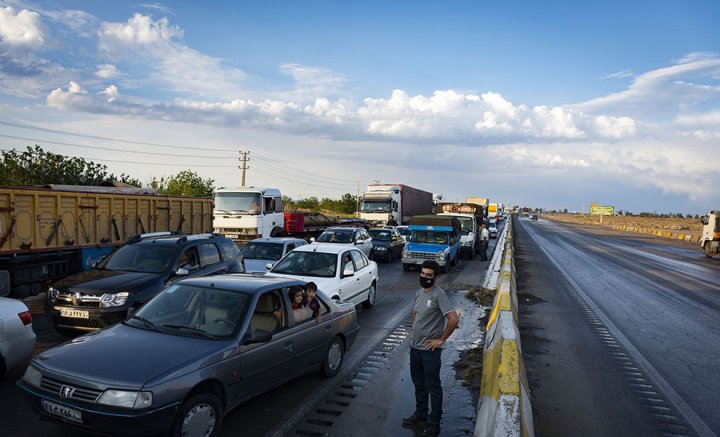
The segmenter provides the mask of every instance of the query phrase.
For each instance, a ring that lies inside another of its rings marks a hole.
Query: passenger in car
[[[306,285],[306,294],[307,292],[306,306],[313,311],[311,317],[315,319],[316,323],[320,323],[320,303],[316,296],[317,290],[317,285],[313,282],[308,282]]]
[[[302,309],[305,297],[304,294],[303,289],[297,286],[292,286],[289,291],[289,295],[292,306],[292,310]]]

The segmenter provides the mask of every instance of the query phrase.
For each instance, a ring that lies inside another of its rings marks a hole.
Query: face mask
[[[421,287],[426,288],[431,288],[435,283],[435,278],[431,278],[419,277],[419,280]]]

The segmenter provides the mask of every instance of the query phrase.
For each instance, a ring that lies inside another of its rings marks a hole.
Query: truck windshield
[[[141,244],[131,244],[123,246],[104,259],[98,266],[98,268],[109,270],[133,272],[139,272],[160,273],[164,271],[172,261],[177,250],[177,247],[160,247],[155,245]]]
[[[448,244],[448,236],[447,232],[440,232],[428,231],[416,230],[412,232],[411,242],[420,243],[447,244]]]
[[[364,199],[361,204],[361,211],[370,212],[390,212],[390,199]]]
[[[458,217],[459,220],[461,225],[461,231],[462,235],[467,235],[471,232],[474,232],[473,223],[473,222],[472,218],[466,217]]]
[[[261,213],[262,200],[259,193],[216,193],[214,197],[215,209],[216,212],[231,214],[244,214],[257,215]]]

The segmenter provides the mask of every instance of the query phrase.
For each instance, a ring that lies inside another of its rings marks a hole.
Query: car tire
[[[703,247],[705,256],[709,258],[712,258],[711,245],[709,241],[707,243],[706,241]]]
[[[409,264],[402,264],[404,272],[405,271],[409,271],[410,269],[410,268]]]
[[[344,345],[342,340],[338,336],[334,336],[330,342],[326,351],[320,370],[321,375],[327,378],[337,375],[341,369],[344,357]]]
[[[284,231],[282,228],[278,227],[277,227],[273,229],[270,234],[270,237],[281,237],[284,235]]]
[[[220,435],[223,419],[223,407],[221,401],[215,394],[209,393],[201,393],[192,397],[183,403],[177,416],[174,428],[173,435],[177,437],[188,435],[207,436],[211,437]]]
[[[373,307],[375,305],[376,299],[376,287],[375,283],[373,283],[370,288],[368,295],[368,299],[363,302],[362,303],[363,307],[368,309]]]

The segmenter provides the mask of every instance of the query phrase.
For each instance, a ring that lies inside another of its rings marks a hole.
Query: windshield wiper
[[[146,328],[147,328],[158,333],[159,329],[154,323],[147,319],[141,316],[136,315],[132,314],[131,319],[136,319],[142,322]]]
[[[201,329],[189,326],[184,325],[170,324],[163,324],[162,327],[167,328],[175,329],[186,332],[194,334],[194,335],[203,337],[205,338],[214,339],[218,338],[216,336],[212,335]]]

